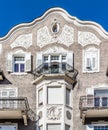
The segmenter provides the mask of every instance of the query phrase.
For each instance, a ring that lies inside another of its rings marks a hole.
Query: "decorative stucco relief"
[[[39,29],[37,32],[37,45],[41,47],[46,46],[44,45],[50,44],[51,40],[51,36],[47,27],[48,26],[44,26],[44,27]]]
[[[45,27],[39,29],[37,32],[37,45],[41,47],[42,47],[49,44],[54,43],[58,43],[63,44],[67,46],[71,46],[69,45],[73,44],[74,40],[74,31],[72,27],[65,25],[64,26],[60,35],[61,36],[56,35],[56,37],[51,35],[47,26],[43,26]]]
[[[23,34],[25,35],[21,35],[11,44],[11,48],[17,47],[21,46],[19,47],[23,47],[27,49],[28,48],[32,45],[32,34]]]
[[[71,27],[67,25],[63,25],[65,26],[63,27],[62,32],[58,39],[58,42],[66,45],[67,46],[71,46],[69,45],[73,44],[74,40],[74,29]]]
[[[53,106],[49,108],[47,108],[47,116],[48,120],[60,120],[61,118],[61,113],[62,115],[61,111],[62,113],[62,108],[57,107]]]
[[[94,44],[99,45],[101,41],[96,37],[96,35],[90,32],[85,32],[79,31],[78,34],[78,43],[82,45],[83,46],[85,46],[89,44]]]
[[[56,53],[60,54],[58,53],[67,53],[67,52],[64,48],[55,46],[52,47],[47,49],[43,51],[43,54],[47,54]]]

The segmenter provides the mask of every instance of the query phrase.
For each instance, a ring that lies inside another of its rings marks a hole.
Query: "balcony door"
[[[100,106],[104,107],[108,107],[108,90],[104,89],[106,90],[96,90],[94,91],[95,101],[95,106],[98,106],[96,107]]]
[[[0,130],[17,130],[17,126],[15,125],[1,125],[0,128]]]

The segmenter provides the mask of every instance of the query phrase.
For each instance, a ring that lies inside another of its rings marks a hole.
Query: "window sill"
[[[13,75],[27,75],[27,73],[26,72],[22,73],[18,72],[20,73],[16,73],[14,72],[10,74]]]
[[[99,73],[99,70],[84,70],[83,73]]]

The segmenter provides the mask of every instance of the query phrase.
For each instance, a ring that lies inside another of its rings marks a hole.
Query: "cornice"
[[[8,40],[8,38],[9,38],[17,31],[21,29],[25,29],[24,28],[26,29],[31,27],[31,28],[35,25],[40,22],[40,23],[48,16],[53,13],[60,14],[63,18],[64,16],[64,19],[71,23],[72,23],[78,27],[90,27],[98,32],[103,38],[108,39],[108,32],[106,32],[102,26],[95,22],[89,21],[82,21],[75,17],[70,15],[68,12],[61,8],[57,7],[56,8],[52,8],[46,11],[41,17],[37,18],[31,22],[29,23],[24,23],[17,25],[11,29],[8,33],[8,34],[3,37],[0,38],[0,42],[2,42],[6,40]]]

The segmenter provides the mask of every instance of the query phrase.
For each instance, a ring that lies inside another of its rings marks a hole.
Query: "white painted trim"
[[[93,73],[101,71],[100,70],[100,50],[99,49],[94,47],[95,46],[91,46],[91,47],[84,49],[82,53],[82,72],[85,73]],[[98,52],[97,56],[98,54],[97,61],[98,61],[97,66],[98,66],[97,70],[85,70],[85,66],[86,68],[85,63],[86,63],[85,59],[86,51],[91,51],[89,50],[94,51],[92,50],[97,50],[97,54]]]
[[[24,29],[30,28],[31,26],[31,28],[40,22],[41,23],[44,19],[48,17],[48,15],[56,13],[55,14],[59,13],[57,14],[59,14],[67,20],[67,21],[72,23],[79,27],[90,27],[97,31],[100,35],[106,39],[108,39],[108,32],[106,32],[102,26],[95,22],[87,21],[82,21],[77,18],[72,16],[65,11],[64,9],[57,7],[56,8],[52,8],[46,11],[41,17],[36,19],[33,21],[29,23],[26,23],[20,24],[14,27],[9,31],[7,35],[1,38],[0,39],[1,43],[2,42],[6,40],[8,40],[8,38],[10,38],[13,34],[19,30]]]

